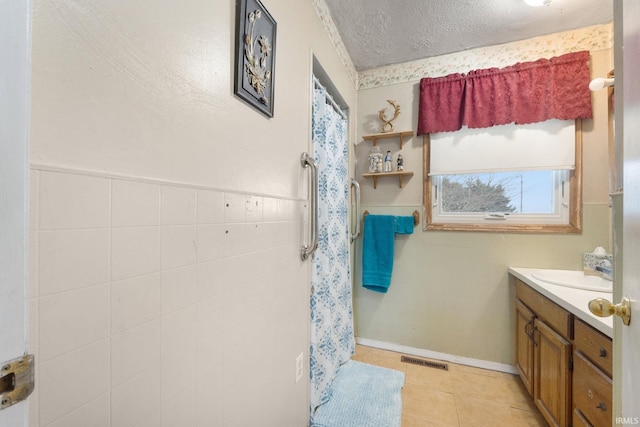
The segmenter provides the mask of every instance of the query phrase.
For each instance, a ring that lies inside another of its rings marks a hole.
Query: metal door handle
[[[317,248],[318,226],[318,169],[317,164],[313,158],[306,152],[301,155],[301,164],[303,168],[309,167],[311,172],[311,179],[310,186],[311,190],[310,199],[310,244],[303,244],[301,248],[301,259],[304,261],[310,257]]]
[[[538,344],[536,341],[536,339],[535,334],[538,330],[537,326],[534,325],[530,332],[530,335],[529,335],[534,345],[534,346],[538,346]]]
[[[619,304],[613,304],[609,301],[603,298],[598,298],[590,301],[588,306],[590,311],[595,315],[601,317],[607,317],[615,314],[622,318],[624,325],[629,325],[631,316],[631,304],[629,299],[625,297]]]

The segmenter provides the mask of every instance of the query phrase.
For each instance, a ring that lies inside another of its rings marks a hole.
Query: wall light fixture
[[[591,91],[597,91],[603,89],[603,88],[613,86],[614,84],[615,79],[613,78],[595,78],[590,82],[589,87]]]

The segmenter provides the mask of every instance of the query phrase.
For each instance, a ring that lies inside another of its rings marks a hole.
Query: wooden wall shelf
[[[398,172],[393,172],[371,173],[364,173],[362,176],[365,178],[373,178],[374,188],[375,190],[377,187],[377,182],[378,178],[383,177],[398,177],[399,183],[399,187],[402,188],[402,181],[403,177],[409,177],[413,176],[414,172],[396,171]]]
[[[404,131],[400,132],[391,132],[366,135],[363,136],[363,140],[368,141],[372,141],[372,145],[375,146],[377,145],[377,140],[382,139],[399,138],[400,148],[401,150],[404,142],[403,138],[407,137],[408,138],[412,137],[415,133],[412,131]]]

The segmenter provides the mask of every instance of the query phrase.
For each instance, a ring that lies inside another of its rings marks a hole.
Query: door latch
[[[0,410],[4,409],[26,399],[32,392],[34,388],[34,355],[25,355],[25,356],[5,362],[0,369]]]

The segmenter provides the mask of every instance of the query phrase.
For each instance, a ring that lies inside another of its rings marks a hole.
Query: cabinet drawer
[[[553,329],[565,338],[569,339],[573,339],[573,315],[516,278],[516,297],[520,300],[532,311]]]
[[[580,352],[574,352],[574,359],[573,386],[573,399],[575,410],[579,411],[594,427],[604,426],[610,426],[612,419],[612,383],[611,379],[594,365]]]
[[[576,319],[574,329],[574,342],[576,350],[582,353],[588,359],[608,376],[612,378],[612,340],[607,336],[594,329],[583,321]]]

